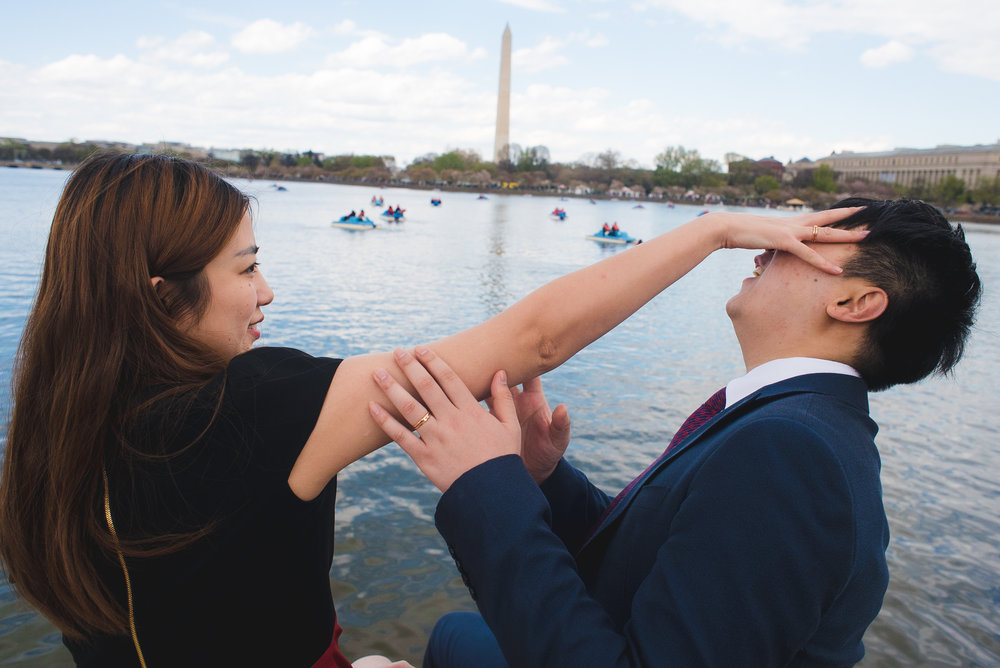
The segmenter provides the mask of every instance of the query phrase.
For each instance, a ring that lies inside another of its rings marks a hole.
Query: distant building
[[[781,181],[785,171],[784,165],[772,156],[755,161],[754,165],[759,170],[761,174],[771,174],[776,180]]]
[[[827,164],[842,178],[858,178],[904,186],[922,185],[933,185],[948,175],[953,175],[964,181],[967,186],[974,187],[981,178],[1000,178],[1000,142],[990,145],[978,145],[966,147],[944,145],[931,149],[918,149],[900,148],[885,152],[857,153],[846,151],[818,159],[815,166]]]
[[[201,148],[192,146],[186,143],[178,142],[161,141],[154,143],[145,143],[137,146],[136,151],[140,153],[179,155],[185,157],[189,157],[196,160],[201,160],[208,157],[208,152]]]
[[[239,163],[242,156],[242,149],[225,149],[212,147],[208,149],[208,157],[212,159]]]
[[[805,157],[796,161],[787,163],[785,166],[782,182],[787,183],[794,183],[801,173],[802,176],[811,175],[812,171],[816,169],[817,164]]]

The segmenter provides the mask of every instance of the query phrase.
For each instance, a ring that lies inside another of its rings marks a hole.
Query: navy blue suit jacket
[[[862,636],[878,612],[889,581],[885,558],[889,532],[881,499],[880,460],[873,440],[877,427],[868,415],[867,388],[859,378],[834,374],[809,374],[764,387],[718,415],[686,438],[590,533],[611,499],[564,460],[539,489],[516,455],[485,462],[458,479],[440,499],[435,521],[509,663],[515,667],[604,666],[848,666],[863,658]]]

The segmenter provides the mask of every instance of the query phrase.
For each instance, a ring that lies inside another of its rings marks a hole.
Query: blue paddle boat
[[[635,238],[622,231],[605,231],[603,229],[594,234],[585,236],[587,239],[606,244],[626,245],[643,243],[641,239]]]
[[[390,208],[382,212],[382,217],[386,218],[390,222],[402,222],[404,219],[404,211],[406,211],[399,207],[395,209]]]
[[[331,223],[332,226],[351,230],[369,230],[377,227],[374,222],[366,217],[362,217],[346,215]]]

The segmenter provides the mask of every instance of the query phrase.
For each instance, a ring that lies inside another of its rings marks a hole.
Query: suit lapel
[[[714,431],[717,427],[728,423],[735,409],[746,401],[746,399],[737,404],[718,413],[696,429],[686,438],[675,446],[667,455],[643,473],[626,496],[619,500],[614,509],[605,518],[580,549],[582,551],[598,535],[617,520],[627,508],[640,490],[650,478],[666,466],[684,451],[692,447],[704,437]]]
[[[807,374],[773,384],[760,389],[720,412],[694,431],[684,440],[677,444],[671,452],[654,466],[645,471],[630,491],[603,520],[577,552],[581,552],[603,531],[613,524],[627,508],[644,484],[683,452],[693,447],[712,433],[724,427],[740,417],[766,403],[785,396],[806,392],[816,392],[835,395],[867,413],[868,409],[867,391],[862,381],[854,377],[837,374]]]

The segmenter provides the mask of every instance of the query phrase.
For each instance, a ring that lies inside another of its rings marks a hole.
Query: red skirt
[[[329,647],[319,659],[313,664],[312,668],[351,668],[351,664],[341,653],[339,649],[338,642],[339,638],[343,631],[339,624],[335,620],[335,627],[333,636]]]

